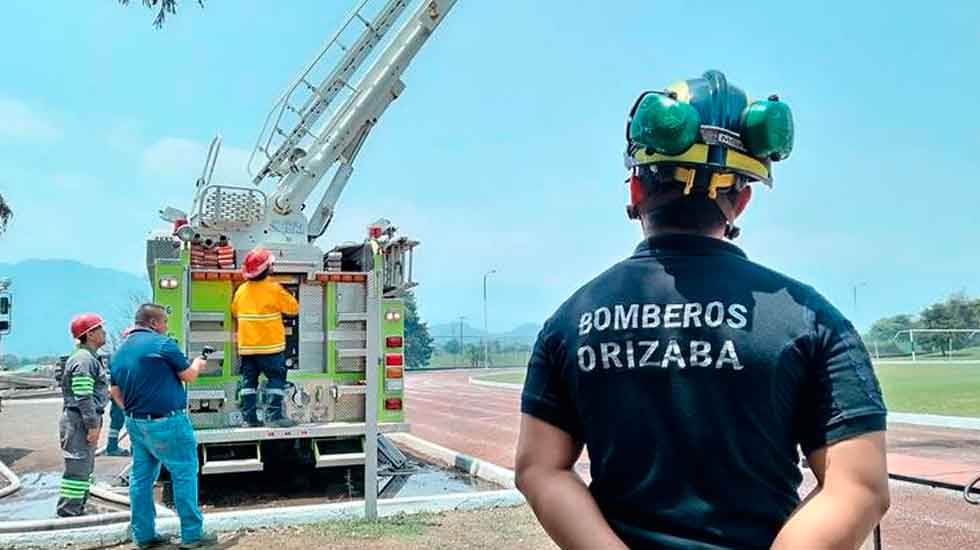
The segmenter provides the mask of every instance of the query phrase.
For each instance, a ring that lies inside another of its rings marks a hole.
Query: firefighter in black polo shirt
[[[752,182],[771,183],[770,163],[787,158],[793,146],[791,111],[776,95],[755,102],[717,70],[640,96],[629,114],[626,137],[630,195],[629,217],[640,221],[646,238],[633,254],[575,292],[544,325],[530,360],[521,405],[523,415],[516,462],[517,485],[552,538],[563,548],[778,549],[858,547],[888,507],[884,402],[868,355],[852,325],[813,288],[750,261],[730,240],[739,234],[734,222],[749,202]],[[820,484],[803,504],[796,493],[801,481],[798,448],[802,448]],[[588,488],[572,469],[584,445],[588,449],[592,481]]]

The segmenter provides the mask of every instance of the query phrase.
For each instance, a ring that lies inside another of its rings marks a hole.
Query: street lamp
[[[454,366],[458,366],[458,362],[457,364],[456,361],[459,357],[465,357],[464,351],[463,334],[463,321],[468,318],[465,316],[460,316],[458,317],[460,333],[459,334],[459,343],[458,352],[456,358],[454,358]]]
[[[853,298],[854,312],[854,316],[856,317],[858,313],[858,307],[857,292],[859,288],[867,286],[869,282],[866,281],[855,284],[852,284]],[[855,323],[857,320],[855,319]]]
[[[483,335],[484,361],[484,368],[488,368],[489,364],[488,357],[488,334],[487,311],[487,277],[492,274],[496,274],[496,270],[492,269],[484,274],[483,279],[483,303],[484,331]]]

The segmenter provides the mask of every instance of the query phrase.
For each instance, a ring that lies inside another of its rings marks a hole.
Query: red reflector
[[[386,347],[391,348],[398,348],[402,347],[403,343],[403,338],[400,336],[387,336],[385,340],[386,344]]]
[[[403,369],[400,367],[386,367],[385,377],[390,379],[395,378],[403,378]]]
[[[402,398],[386,398],[385,401],[385,410],[402,410]]]
[[[403,358],[402,354],[391,353],[385,355],[385,362],[386,366],[403,366]]]

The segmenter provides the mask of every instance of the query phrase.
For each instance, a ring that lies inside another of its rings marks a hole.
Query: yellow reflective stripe
[[[760,161],[752,157],[728,148],[726,156],[726,167],[738,169],[752,174],[764,180],[769,180],[769,169]]]
[[[281,351],[285,349],[285,343],[279,343],[281,344],[265,345],[249,345],[251,346],[241,345],[239,347],[239,352],[258,351],[268,351],[270,352]]]
[[[259,321],[273,320],[277,320],[281,319],[281,313],[259,314],[245,314],[241,313],[237,316],[239,320]]]
[[[644,149],[640,149],[633,155],[636,162],[640,164],[648,164],[656,162],[683,162],[703,164],[707,162],[708,150],[708,145],[697,143],[680,155],[672,156],[653,152],[648,154]]]

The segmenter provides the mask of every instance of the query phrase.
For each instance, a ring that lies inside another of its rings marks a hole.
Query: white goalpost
[[[892,340],[897,341],[902,334],[908,333],[911,350],[911,360],[916,362],[915,337],[915,333],[930,334],[967,334],[967,339],[971,338],[980,333],[980,328],[950,329],[908,329],[897,331]],[[949,336],[948,343],[949,357],[952,357],[953,348],[952,347],[953,339]]]

